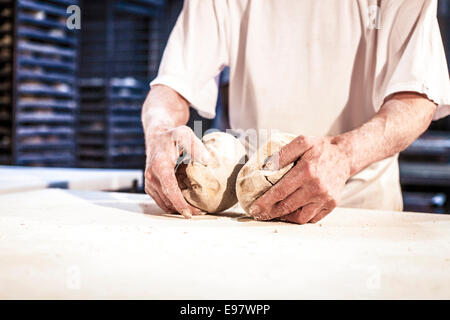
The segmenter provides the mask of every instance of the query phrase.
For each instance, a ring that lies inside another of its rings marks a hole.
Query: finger
[[[194,133],[191,129],[185,126],[174,129],[172,138],[175,142],[179,148],[190,155],[192,160],[202,163],[203,165],[207,165],[210,159],[210,155],[208,151],[202,142]]]
[[[145,188],[146,193],[152,198],[155,202],[164,212],[169,213],[173,213],[174,211],[175,210],[171,210],[164,202],[157,193],[156,191],[152,190],[149,188]]]
[[[315,223],[321,220],[331,212],[333,210],[326,209],[324,208],[314,217],[308,222],[311,223]]]
[[[167,197],[166,197],[161,188],[158,188],[157,191],[159,196],[168,208],[170,209],[171,213],[173,213],[178,212]],[[192,204],[187,203],[188,206],[192,215],[196,216],[197,215],[204,215],[207,213],[206,212],[191,205]]]
[[[161,188],[158,189],[158,194],[160,197],[164,202],[171,210],[173,212],[178,212],[167,197],[166,197]],[[186,202],[192,215],[196,216],[197,215],[205,215],[206,213],[206,212],[199,209]]]
[[[184,217],[189,218],[193,216],[191,215],[201,214],[201,210],[194,207],[187,203],[182,194],[177,182],[173,168],[171,168],[167,163],[160,167],[159,172],[159,180],[161,184],[161,189],[162,193],[179,213],[181,213]]]
[[[321,209],[321,205],[316,203],[310,203],[294,212],[290,214],[283,217],[282,218],[283,221],[286,221],[299,224],[304,224],[311,220],[314,217],[319,213]]]
[[[274,204],[268,212],[263,211],[257,218],[259,220],[270,220],[279,217],[287,215],[294,212],[298,209],[302,207],[311,202],[311,195],[309,191],[305,188],[299,188],[283,200],[279,202]]]
[[[254,201],[249,210],[250,214],[253,216],[261,214],[264,211],[272,207],[274,204],[283,200],[298,189],[302,187],[303,185],[301,181],[302,177],[302,171],[305,170],[306,163],[300,161],[290,170],[274,185],[268,190],[260,197]]]
[[[155,188],[158,193],[158,194],[160,197],[169,208],[171,208],[172,212],[177,212],[177,211],[171,202],[166,196],[162,190],[161,183],[160,185],[159,181],[155,184],[156,186],[156,188]],[[186,201],[192,215],[204,215],[208,212],[206,212],[193,206],[189,203]],[[184,200],[184,195],[183,198]]]
[[[156,155],[154,159],[154,164],[151,169],[152,174],[148,174],[149,177],[153,177],[152,182],[150,189],[154,190],[165,205],[168,208],[173,212],[179,212],[184,216],[188,218],[192,215],[202,215],[206,213],[206,212],[192,206],[185,201],[177,182],[175,177],[175,173],[173,169],[173,163],[168,159],[164,157],[158,158]],[[188,211],[181,212],[180,206],[176,207],[174,204],[172,199],[165,190],[167,181],[172,182],[170,181],[175,180],[175,186],[171,188],[174,189],[181,195],[181,199],[185,204],[181,203],[183,207],[186,207],[190,210]],[[150,180],[150,178],[146,178],[146,182]],[[163,183],[160,181],[164,181]]]
[[[271,170],[278,170],[294,162],[298,159],[307,151],[313,146],[313,142],[315,138],[311,137],[302,136],[298,136],[288,144],[284,146],[276,153],[270,156],[266,161],[262,169]]]
[[[157,180],[155,180],[155,181],[150,188],[150,190],[153,190],[165,205],[172,212],[176,212],[176,210],[172,204],[163,193],[161,189],[161,185],[159,181]]]
[[[162,193],[158,191],[162,188],[161,187],[159,182],[156,178],[151,172],[153,170],[146,170],[145,175],[145,189],[146,193],[150,195],[156,201],[154,202],[158,201],[163,204],[161,205],[157,202],[158,206],[159,206],[164,210],[165,207],[168,210],[165,212],[176,212],[175,208],[171,205],[170,200],[169,202]]]

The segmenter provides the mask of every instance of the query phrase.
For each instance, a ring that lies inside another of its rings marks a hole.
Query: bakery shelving
[[[74,166],[76,158],[76,136],[75,132],[78,92],[76,78],[78,42],[77,32],[66,28],[67,6],[71,4],[78,4],[77,0],[66,1],[62,0],[18,0],[16,1],[0,1],[2,20],[0,27],[3,36],[0,41],[1,57],[0,75],[3,83],[11,84],[1,88],[1,100],[0,119],[3,114],[6,120],[1,123],[0,140],[4,149],[0,161],[5,164],[53,166]]]
[[[80,108],[78,138],[78,155],[79,165],[83,167],[134,168],[142,168],[145,163],[144,141],[140,115],[142,104],[149,89],[148,84],[155,74],[161,53],[158,36],[157,17],[166,2],[161,0],[143,1],[103,0],[99,1],[82,1],[82,20],[85,28],[82,32],[80,70]]]

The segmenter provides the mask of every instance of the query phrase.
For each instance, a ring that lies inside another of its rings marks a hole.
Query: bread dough
[[[276,133],[271,135],[270,140],[256,152],[242,168],[238,175],[236,183],[236,192],[238,200],[242,208],[249,214],[249,208],[253,202],[266,192],[266,191],[278,181],[292,168],[293,163],[277,171],[263,170],[263,167],[268,157],[277,152],[285,145],[292,141],[297,136],[287,133]]]
[[[220,212],[229,208],[236,204],[237,200],[235,188],[237,174],[245,162],[245,149],[238,139],[230,134],[219,132],[214,132],[203,136],[202,141],[206,148],[210,153],[211,159],[207,166],[191,160],[188,164],[181,164],[176,171],[176,175],[179,186],[185,199],[192,205],[200,209],[210,213]]]

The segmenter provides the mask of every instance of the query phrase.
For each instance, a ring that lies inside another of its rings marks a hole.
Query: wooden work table
[[[450,298],[450,216],[413,213],[389,212],[338,208],[320,223],[301,226],[278,222],[257,222],[241,215],[238,208],[222,215],[207,215],[188,220],[176,215],[165,215],[148,196],[141,194],[112,193],[49,189],[0,195],[0,299],[26,298],[63,299],[93,298],[224,299],[241,299],[388,298]]]

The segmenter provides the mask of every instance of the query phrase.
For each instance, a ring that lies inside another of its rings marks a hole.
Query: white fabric
[[[334,135],[354,129],[369,120],[379,109],[386,98],[396,92],[413,91],[425,94],[439,106],[433,118],[437,119],[450,114],[450,82],[442,42],[436,17],[437,1],[429,0],[295,0],[186,0],[181,14],[171,35],[163,57],[158,76],[150,85],[162,84],[172,87],[188,100],[203,116],[214,117],[217,95],[216,77],[225,65],[230,65],[230,124],[233,129],[273,129],[302,135]],[[374,184],[380,172],[384,174],[385,184],[391,185],[393,190],[399,190],[398,171],[396,156],[368,167],[352,179],[366,181],[352,193],[353,206],[365,203],[364,199],[374,195],[377,188],[367,188],[367,184]],[[398,201],[391,201],[391,209],[399,209],[400,193],[396,191]],[[378,21],[374,14],[378,2]],[[370,208],[376,205],[363,205]]]

